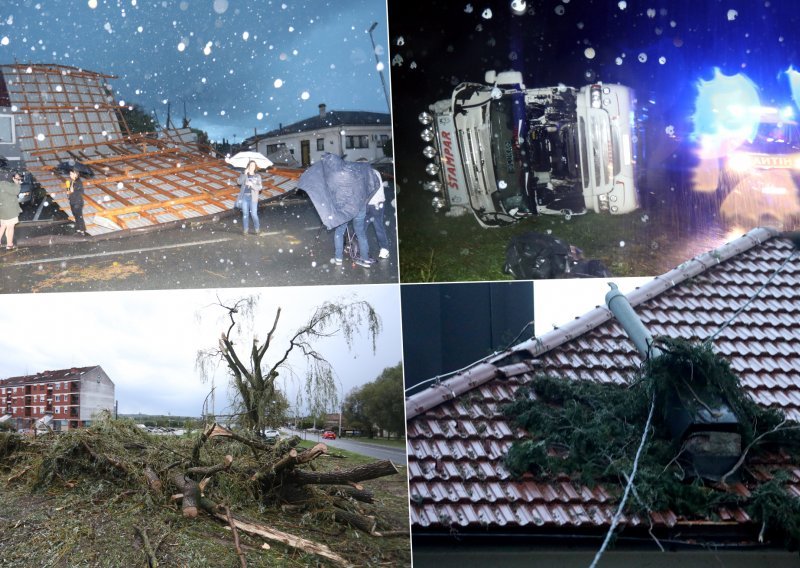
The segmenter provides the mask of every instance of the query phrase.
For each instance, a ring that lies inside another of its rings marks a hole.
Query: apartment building
[[[11,421],[19,429],[32,428],[39,421],[45,421],[53,430],[66,430],[88,426],[96,415],[103,410],[113,411],[115,400],[115,385],[99,365],[50,371],[44,371],[37,374],[0,379],[0,420]]]

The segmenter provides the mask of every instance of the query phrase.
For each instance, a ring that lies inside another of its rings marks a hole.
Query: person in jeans
[[[242,210],[243,220],[242,218],[243,232],[246,236],[249,232],[249,219],[252,218],[254,231],[257,236],[260,232],[260,227],[258,215],[258,206],[259,194],[263,187],[261,176],[256,172],[257,166],[256,162],[250,161],[242,174],[238,178],[237,182],[240,186],[240,192],[239,196]]]
[[[379,188],[367,204],[367,223],[371,223],[375,231],[378,244],[380,248],[378,258],[383,259],[387,259],[390,255],[388,238],[386,234],[384,218],[384,213],[385,195],[383,182],[380,173],[376,170],[372,171],[377,178],[379,183]]]
[[[365,204],[352,220],[355,233],[357,238],[359,254],[353,260],[357,265],[368,268],[376,261],[369,257],[369,246],[366,231],[367,204]],[[344,235],[347,229],[348,221],[337,226],[334,231],[334,240],[335,256],[333,260],[334,264],[338,266],[342,265]]]

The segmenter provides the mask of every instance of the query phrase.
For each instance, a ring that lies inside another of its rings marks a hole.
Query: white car
[[[278,430],[273,429],[269,429],[264,431],[264,437],[269,440],[276,440],[280,438],[280,434]]]

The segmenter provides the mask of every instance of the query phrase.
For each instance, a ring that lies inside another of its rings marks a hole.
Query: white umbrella
[[[258,168],[262,169],[266,169],[273,166],[273,162],[259,152],[254,152],[246,151],[244,152],[240,152],[232,156],[224,159],[226,162],[236,168],[245,168],[248,164],[251,161],[255,162]]]

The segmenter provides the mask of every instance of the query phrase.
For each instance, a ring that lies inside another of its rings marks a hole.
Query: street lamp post
[[[339,417],[338,434],[338,438],[341,438],[342,434],[342,417],[343,413],[344,395],[343,383],[339,379],[341,393],[341,397],[339,403]]]
[[[390,102],[382,67],[376,49],[376,47],[372,33],[379,23],[373,22],[368,31],[371,41],[373,52],[376,62],[376,67],[379,73],[388,108],[391,113],[391,107]]]

